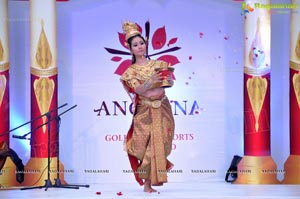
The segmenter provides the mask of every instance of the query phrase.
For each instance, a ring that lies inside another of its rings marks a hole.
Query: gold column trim
[[[51,66],[52,62],[52,55],[49,43],[48,41],[47,36],[44,30],[44,22],[42,18],[41,23],[41,32],[39,37],[37,49],[35,58],[38,65],[39,66],[43,69],[47,69]]]
[[[31,74],[38,76],[45,77],[47,77],[52,76],[57,74],[58,72],[58,68],[56,67],[48,69],[40,69],[32,67],[30,68]]]
[[[300,72],[299,74],[300,68],[300,64],[292,61],[290,61],[290,69],[292,69],[298,71],[298,73],[293,75],[292,80],[294,90],[298,105],[300,108],[300,85],[299,87],[300,79]]]
[[[284,178],[282,182],[282,184],[300,184],[300,155],[290,155],[284,164],[284,169],[285,173],[284,174]]]
[[[7,80],[5,75],[0,75],[0,106],[1,106],[5,92],[7,84]]]
[[[258,132],[259,126],[258,120],[262,107],[265,97],[268,85],[268,83],[266,79],[261,77],[253,77],[249,79],[248,79],[246,84],[251,106],[253,110],[255,118],[255,126],[256,132]]]
[[[295,63],[297,62],[290,61],[290,68],[295,70],[300,71],[300,63]]]
[[[278,172],[276,164],[272,158],[271,156],[244,156],[238,165],[238,177],[234,184],[278,184],[280,183],[277,177]]]
[[[297,42],[296,40],[295,54],[298,60],[300,60],[300,30],[298,33]]]
[[[244,73],[252,76],[262,76],[270,73],[270,67],[262,68],[256,68],[244,67]]]
[[[3,61],[4,59],[4,51],[3,46],[0,38],[0,61]]]
[[[298,74],[294,74],[292,78],[293,86],[294,90],[298,105],[300,108],[300,73],[296,73]]]
[[[0,190],[5,189],[10,189],[12,187],[16,187],[21,185],[16,181],[16,171],[17,171],[16,167],[14,163],[11,159],[12,158],[8,156],[6,159],[5,164],[4,163],[3,167],[1,171],[2,173],[1,175]]]
[[[0,72],[1,72],[5,71],[9,69],[10,64],[11,63],[7,62],[3,64],[0,64]]]
[[[45,179],[47,179],[47,172],[43,172],[47,166],[48,162],[47,158],[33,158],[31,157],[25,166],[24,170],[27,171],[34,171],[32,172],[25,172],[24,176],[24,180],[21,185],[26,187],[31,186],[43,186],[45,183]],[[57,163],[58,159],[57,157],[53,157],[51,158],[50,167],[50,171],[54,172],[50,172],[50,176],[51,183],[55,184],[55,179],[57,179],[57,172],[59,172],[59,178],[62,184],[67,184],[67,183],[64,178],[64,173],[65,169],[63,164],[59,160],[59,165],[60,171],[57,171]]]
[[[39,79],[36,79],[33,84],[35,96],[36,96],[38,106],[41,114],[45,114],[49,110],[54,93],[55,89],[55,82],[51,79],[49,79],[49,76],[57,74],[57,67],[50,67],[53,63],[52,53],[50,47],[47,36],[44,30],[44,21],[42,18],[41,23],[41,29],[35,55],[35,60],[38,67],[30,67],[31,73],[39,77]],[[43,132],[46,133],[46,126],[43,126]],[[43,117],[43,122],[46,123],[46,117]]]
[[[55,83],[53,80],[46,77],[40,77],[39,79],[35,80],[33,84],[34,88],[34,91],[41,114],[44,114],[49,110],[53,96],[55,88]],[[43,127],[43,131],[45,134],[46,130],[46,125],[44,125]],[[42,117],[44,124],[46,121],[46,117]]]

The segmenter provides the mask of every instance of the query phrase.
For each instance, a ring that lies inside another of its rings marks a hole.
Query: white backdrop
[[[119,42],[118,32],[122,32],[121,26],[125,19],[137,22],[143,29],[146,21],[150,21],[150,41],[155,30],[162,27],[166,30],[167,42],[173,38],[177,38],[177,42],[156,51],[149,45],[149,55],[178,45],[181,49],[167,54],[176,56],[180,62],[175,67],[176,82],[173,88],[166,90],[171,103],[176,125],[174,145],[169,160],[174,163],[174,173],[169,173],[169,181],[223,181],[227,169],[234,154],[243,155],[243,18],[240,14],[241,5],[232,1],[216,1],[200,0],[178,1],[164,0],[160,1],[136,0],[103,1],[89,0],[72,0],[66,3],[57,3],[57,22],[59,85],[59,104],[78,105],[75,109],[63,115],[60,132],[60,157],[66,169],[75,171],[64,175],[66,180],[72,182],[134,182],[133,174],[124,172],[130,169],[129,162],[123,148],[123,141],[131,122],[132,116],[128,109],[130,100],[119,80],[119,76],[114,73],[120,63],[110,60],[114,56],[106,51],[104,47],[127,51]],[[271,107],[272,155],[277,164],[278,169],[282,169],[289,152],[288,129],[288,98],[282,95],[288,96],[288,27],[288,15],[272,15],[272,68]],[[24,19],[10,21],[11,44],[11,78],[12,128],[28,120],[30,115],[29,102],[29,38],[28,2],[16,2],[10,1],[10,19]],[[25,164],[29,158],[30,149],[26,141],[12,140],[12,146],[22,155]],[[126,101],[126,116],[113,105],[116,101],[123,107]],[[123,59],[130,59],[130,56],[118,55]],[[101,109],[100,116],[95,110]],[[207,173],[202,173],[203,170],[211,170]],[[153,60],[160,56],[152,56]],[[25,133],[24,128],[19,134]],[[181,110],[178,104],[186,111]]]

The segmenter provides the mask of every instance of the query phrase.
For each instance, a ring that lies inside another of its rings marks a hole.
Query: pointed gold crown
[[[132,22],[126,21],[124,22],[123,22],[122,26],[123,32],[127,35],[125,36],[126,42],[130,37],[141,34],[138,29],[138,28],[137,24]]]

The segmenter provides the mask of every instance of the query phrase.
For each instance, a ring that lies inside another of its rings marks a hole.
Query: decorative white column
[[[9,131],[9,41],[8,18],[8,0],[0,0],[0,119],[1,117],[0,124],[0,143],[5,142],[9,147],[9,134],[8,134],[1,136],[1,134],[6,132]]]
[[[9,19],[8,12],[8,0],[0,0],[0,119],[0,150],[6,150],[9,148],[10,136],[9,134],[3,134],[9,131],[9,124],[10,120],[9,113],[9,69],[10,65],[9,58],[9,32],[8,23]],[[15,171],[16,173],[16,167],[12,161],[10,157],[7,157],[2,169],[2,173],[0,176],[0,186],[8,187],[21,185],[16,181]]]
[[[30,0],[30,36],[31,41],[30,50],[31,90],[31,119],[34,119],[52,110],[56,110],[50,113],[50,131],[47,124],[41,128],[37,128],[48,121],[48,118],[45,116],[33,122],[31,126],[31,157],[29,161],[25,166],[25,170],[33,170],[38,172],[25,174],[24,186],[40,185],[43,185],[48,177],[47,175],[50,173],[51,184],[54,184],[59,171],[59,180],[64,184],[64,180],[63,165],[59,165],[61,170],[57,171],[58,141],[57,120],[54,119],[57,117],[57,93],[58,89],[57,74],[58,70],[57,67],[56,22],[56,0]],[[47,168],[48,160],[48,154],[51,159],[50,164],[50,172],[43,172]],[[50,143],[49,154],[48,152],[48,139],[50,139]],[[50,137],[48,137],[48,130],[50,133]]]
[[[238,177],[235,183],[238,184],[276,184],[280,182],[277,180],[276,165],[271,156],[271,148],[270,139],[271,135],[270,122],[270,88],[271,78],[270,74],[271,68],[270,50],[271,34],[271,22],[270,24],[271,17],[270,10],[262,8],[254,8],[254,4],[271,4],[270,0],[253,0],[244,2],[245,9],[249,11],[244,15],[245,21],[244,27],[245,29],[245,42],[244,59],[245,63],[244,70],[244,157],[238,165]]]
[[[291,3],[294,4],[298,4],[298,9],[291,9],[290,22],[290,85],[290,146],[290,155],[286,161],[284,165],[285,174],[282,183],[287,184],[300,184],[300,72],[300,11],[300,0],[292,0]]]

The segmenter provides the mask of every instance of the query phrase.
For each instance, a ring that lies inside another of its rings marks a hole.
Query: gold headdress
[[[126,21],[125,21],[122,26],[123,32],[127,35],[125,36],[126,42],[130,37],[141,34],[138,29],[138,28],[137,24],[132,22]]]

